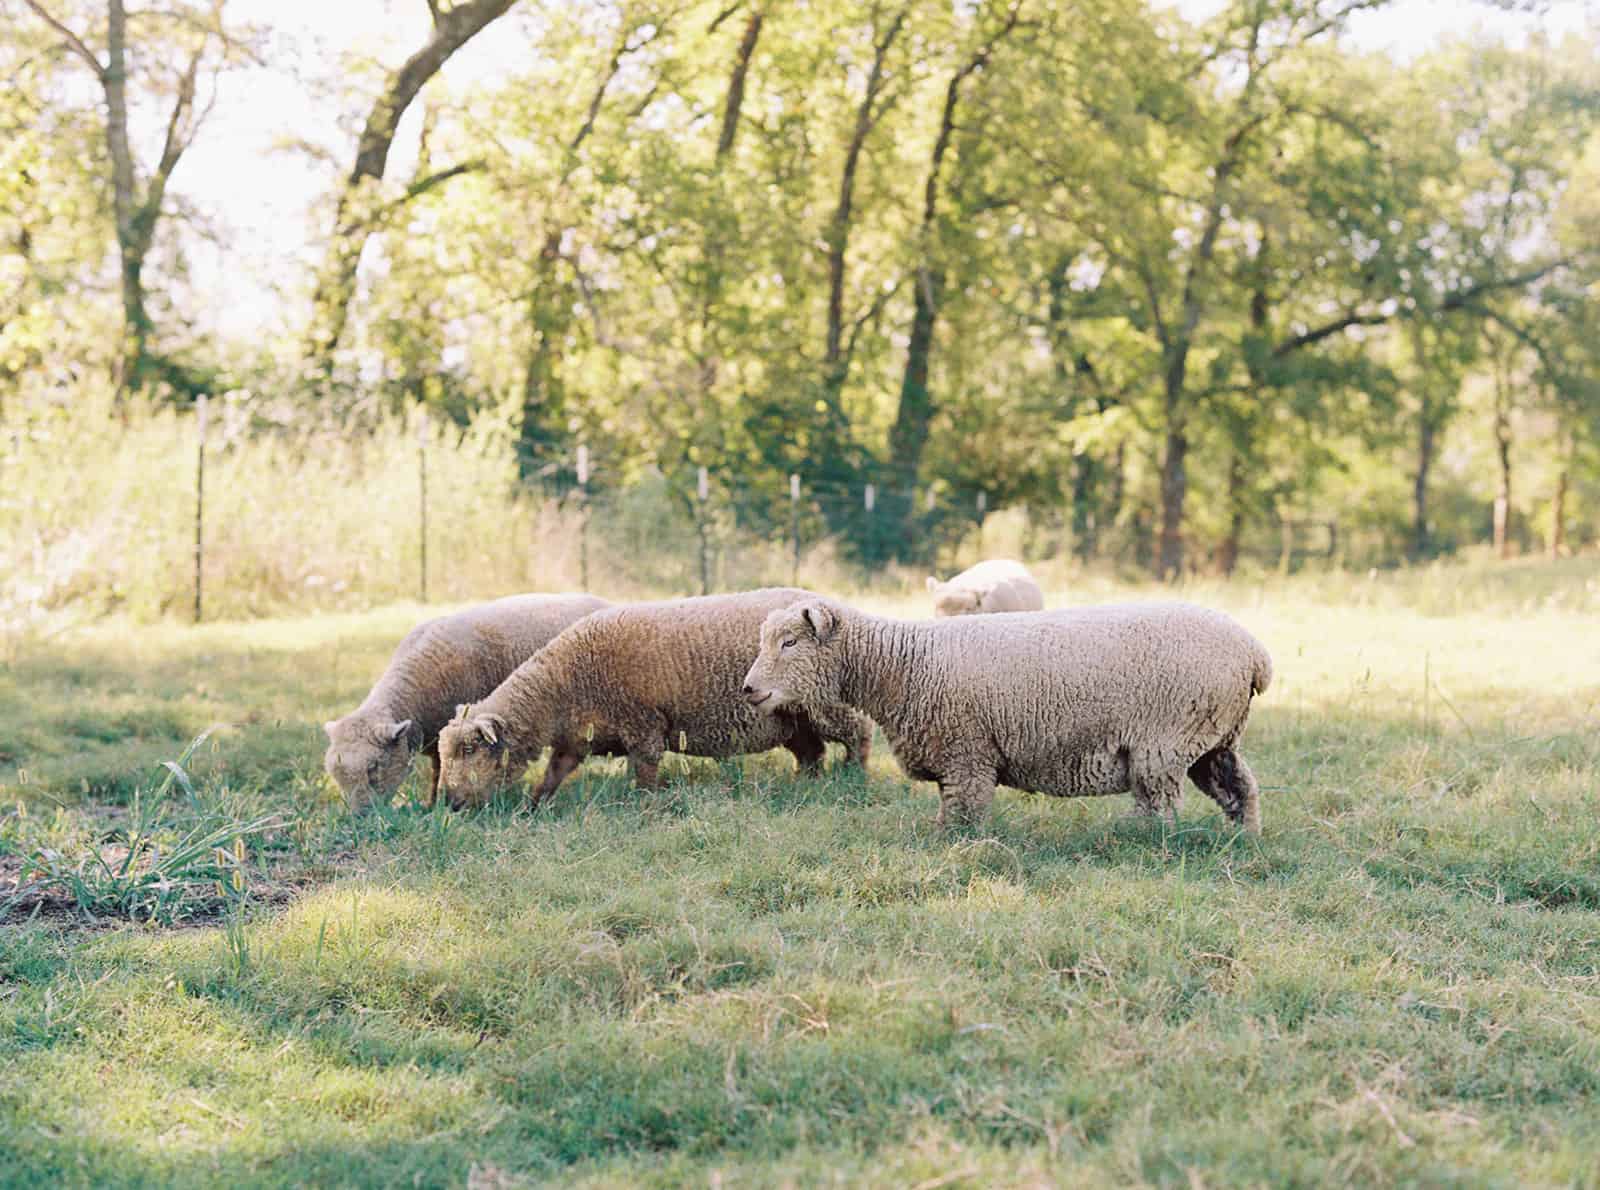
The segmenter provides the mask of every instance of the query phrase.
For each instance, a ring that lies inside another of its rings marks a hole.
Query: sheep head
[[[458,709],[457,717],[441,730],[439,741],[440,789],[454,809],[482,806],[492,795],[516,779],[509,766],[510,755],[506,721],[499,715],[491,713],[472,715],[464,707]]]
[[[351,810],[359,812],[378,800],[392,796],[405,778],[415,753],[423,744],[421,727],[411,719],[398,720],[359,712],[323,724],[329,743],[324,760],[325,769],[341,790]]]
[[[810,600],[770,613],[762,626],[760,651],[744,681],[744,695],[750,704],[772,714],[786,707],[831,703],[838,683],[836,643],[841,623],[839,609],[825,601]]]
[[[934,597],[934,612],[936,617],[947,617],[974,614],[979,610],[983,593],[970,587],[941,583],[931,577],[928,581],[928,588]]]

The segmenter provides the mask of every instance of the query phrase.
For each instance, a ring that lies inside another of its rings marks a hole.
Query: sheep
[[[744,682],[747,701],[771,712],[847,706],[869,714],[885,732],[896,758],[910,777],[940,784],[939,821],[984,819],[998,783],[1057,796],[1107,795],[1131,790],[1140,813],[1173,817],[1185,773],[1249,833],[1260,833],[1259,786],[1237,748],[1253,695],[1266,691],[1273,669],[1267,650],[1229,616],[1183,603],[1120,604],[1080,609],[907,622],[872,616],[829,600],[812,599],[773,612],[762,626],[760,651]]]
[[[453,807],[481,806],[496,789],[516,781],[548,744],[553,749],[544,777],[531,796],[533,806],[552,794],[587,754],[602,751],[628,755],[636,783],[649,788],[659,784],[658,765],[665,750],[718,758],[783,747],[793,753],[802,771],[818,771],[828,739],[845,743],[849,763],[865,764],[872,725],[861,715],[836,706],[812,716],[797,709],[772,716],[748,705],[741,696],[741,680],[755,656],[760,625],[769,613],[813,595],[800,589],[783,588],[628,605],[595,614],[562,633],[475,706],[463,709],[440,734],[441,784]]]
[[[1042,610],[1044,605],[1040,587],[1031,574],[1021,563],[1005,559],[991,559],[979,563],[943,583],[932,575],[927,578],[927,589],[934,594],[935,617]]]
[[[513,596],[419,624],[401,641],[382,676],[356,711],[323,725],[329,742],[324,765],[355,812],[392,795],[402,782],[416,753],[422,752],[432,760],[428,805],[436,798],[439,780],[437,734],[459,704],[488,694],[520,664],[570,624],[610,604],[605,599],[583,594]]]

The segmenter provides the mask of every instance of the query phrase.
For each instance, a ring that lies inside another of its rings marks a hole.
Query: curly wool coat
[[[1004,559],[992,559],[978,563],[943,583],[930,576],[927,582],[928,590],[933,594],[935,615],[939,617],[1040,610],[1044,607],[1042,591],[1031,573],[1020,562]]]
[[[771,611],[812,595],[800,589],[783,588],[620,606],[587,618],[556,638],[480,702],[458,715],[441,733],[442,786],[454,805],[480,804],[497,789],[515,780],[548,744],[553,752],[533,802],[550,795],[587,754],[627,754],[639,785],[656,785],[660,759],[668,749],[706,757],[725,757],[786,747],[806,771],[820,767],[827,739],[845,744],[849,762],[865,763],[872,725],[862,716],[835,705],[814,716],[798,710],[772,717],[748,705],[741,696],[742,679],[755,655],[761,622]]]
[[[382,676],[356,711],[323,725],[330,742],[324,765],[356,810],[378,799],[393,796],[419,750],[432,760],[429,805],[436,794],[439,777],[437,735],[459,705],[490,693],[516,668],[566,628],[590,613],[610,606],[607,600],[584,594],[512,596],[419,624],[400,642]]]
[[[1236,746],[1246,724],[1253,695],[1265,691],[1273,675],[1270,656],[1258,641],[1227,615],[1183,603],[1131,604],[926,621],[901,621],[872,616],[831,601],[813,599],[773,613],[763,626],[760,653],[746,680],[746,699],[765,708],[817,710],[841,704],[867,713],[882,727],[903,769],[912,777],[940,783],[940,818],[983,819],[997,783],[1058,796],[1106,795],[1131,790],[1142,812],[1171,815],[1186,774],[1235,821],[1254,833],[1260,831],[1259,787]]]

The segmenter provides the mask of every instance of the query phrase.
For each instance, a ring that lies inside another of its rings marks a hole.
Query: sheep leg
[[[846,749],[845,763],[866,768],[870,757],[873,727],[872,722],[863,715],[855,715],[847,731],[843,732]]]
[[[1164,770],[1145,770],[1132,773],[1132,788],[1136,815],[1143,817],[1157,817],[1170,824],[1175,824],[1177,808],[1181,801],[1182,788],[1180,775]]]
[[[824,741],[833,740],[844,744],[846,750],[845,763],[865,767],[870,753],[872,725],[866,717],[843,707],[829,707],[817,708],[807,707],[803,713],[813,724]]]
[[[630,765],[632,778],[636,786],[645,789],[660,789],[663,784],[659,775],[659,756],[653,761],[630,753]]]
[[[802,714],[794,717],[792,731],[784,747],[795,756],[799,772],[812,777],[822,772],[822,762],[826,753],[826,746],[817,730],[806,716]]]
[[[1258,783],[1248,765],[1232,746],[1220,746],[1200,758],[1188,770],[1190,777],[1200,789],[1216,801],[1230,821],[1243,827],[1247,833],[1260,835],[1261,827]]]
[[[577,752],[568,750],[554,750],[542,778],[531,794],[529,808],[535,808],[551,795],[581,762],[582,758]]]
[[[989,812],[995,793],[995,774],[991,771],[987,775],[978,773],[940,779],[940,808],[935,820],[936,824],[941,826],[949,824],[976,825],[982,822]]]
[[[425,802],[425,806],[430,809],[434,806],[437,799],[440,776],[441,764],[439,756],[437,738],[423,749],[423,755],[430,761],[430,778],[429,789]]]

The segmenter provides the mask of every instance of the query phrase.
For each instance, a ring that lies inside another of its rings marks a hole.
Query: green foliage
[[[302,423],[297,443],[275,464],[305,483],[322,481],[296,452],[315,437],[331,471],[381,466],[394,486],[407,474],[397,425],[422,406],[483,454],[451,475],[464,510],[480,503],[524,525],[540,499],[568,496],[579,444],[596,459],[594,491],[676,504],[694,539],[779,538],[789,524],[788,476],[803,479],[803,529],[844,559],[932,563],[973,538],[980,493],[990,509],[1028,508],[1056,553],[1191,571],[1304,559],[1304,525],[1330,526],[1331,554],[1365,566],[1458,551],[1486,537],[1488,502],[1509,486],[1522,548],[1558,550],[1593,539],[1595,223],[1595,41],[1449,39],[1407,63],[1360,49],[1347,30],[1365,0],[1225,4],[1203,21],[1142,0],[790,5],[524,4],[492,34],[526,39],[528,52],[497,74],[437,77],[415,101],[419,148],[409,174],[366,178],[344,199],[327,269],[270,277],[280,293],[334,275],[340,349],[308,360],[296,327],[225,345],[188,332],[202,313],[180,282],[195,235],[178,174],[136,186],[152,229],[141,375],[170,396],[250,394],[251,418]],[[11,88],[0,104],[0,395],[13,439],[65,404],[90,424],[106,407],[84,394],[115,356],[115,293],[101,114],[77,101],[84,66],[32,12],[0,55]],[[170,105],[184,94],[170,59],[230,85],[261,55],[275,68],[314,69],[223,14],[182,3],[129,27],[138,95]],[[1515,345],[1496,435],[1510,434],[1517,484],[1486,472],[1479,388],[1488,380],[1491,334]],[[329,567],[281,539],[272,560],[233,570],[273,605]],[[367,110],[390,68],[360,49],[326,81],[328,119]],[[85,590],[83,600],[177,607],[149,576]],[[321,503],[320,537],[358,541],[340,511],[374,497],[366,480]],[[401,542],[364,533],[375,571],[405,572]],[[711,515],[688,497],[701,466],[710,469],[723,508]],[[68,26],[100,30],[98,9],[61,5]],[[466,594],[526,583],[508,563]],[[395,527],[409,514],[397,489],[378,504]],[[149,447],[136,411],[125,449]],[[27,483],[84,492],[30,469]],[[98,515],[123,505],[102,494],[84,504]],[[89,446],[106,449],[107,431],[86,425]],[[633,586],[662,586],[664,562]]]
[[[212,813],[196,813],[196,794],[184,766],[205,738],[197,737],[176,761],[163,761],[164,775],[158,786],[135,792],[126,824],[104,840],[86,843],[76,859],[51,846],[18,847],[15,839],[9,845],[23,857],[12,892],[0,904],[0,920],[43,905],[52,896],[63,897],[90,919],[113,916],[169,925],[190,916],[211,911],[217,903],[241,903],[247,894],[245,875],[245,840],[278,824],[271,815],[243,823]],[[176,785],[182,787],[190,802],[187,813],[174,807]]]

